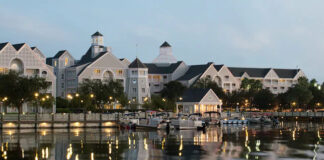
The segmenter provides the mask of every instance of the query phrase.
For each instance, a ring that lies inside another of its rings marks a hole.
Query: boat
[[[210,112],[205,112],[203,118],[204,122],[205,120],[206,125],[216,125],[220,124],[220,120],[221,114],[219,112],[213,111],[208,111]]]
[[[201,118],[201,114],[199,113],[200,114],[195,113],[188,116],[186,115],[181,115],[176,119],[172,119],[171,121],[171,125],[175,127],[175,129],[180,129],[178,130],[187,129],[203,129],[207,126],[206,125]]]
[[[228,124],[228,120],[229,119],[225,118],[220,120],[220,124]]]
[[[119,121],[119,126],[124,129],[136,129],[136,125],[139,123],[139,119],[135,117],[139,115],[139,114],[134,112],[132,113],[127,113],[122,116],[122,117]]]
[[[261,117],[252,117],[249,121],[250,123],[255,124],[261,123]]]

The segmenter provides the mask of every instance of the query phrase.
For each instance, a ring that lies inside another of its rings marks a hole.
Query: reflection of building
[[[47,89],[46,93],[52,94],[55,98],[56,94],[56,78],[53,72],[53,68],[46,64],[45,57],[39,49],[35,47],[31,47],[24,43],[19,44],[1,43],[0,46],[0,73],[8,73],[9,70],[13,70],[19,73],[20,75],[29,77],[36,76],[45,78],[47,82],[51,84],[49,88]],[[32,112],[37,111],[33,104],[29,104],[25,103],[22,109],[23,112]],[[39,112],[55,112],[55,104],[53,108],[47,109],[41,108]],[[17,108],[7,107],[7,112],[18,112]]]
[[[187,89],[184,93],[179,99],[177,103],[177,112],[179,112],[179,106],[182,106],[182,113],[202,113],[210,111],[214,111],[221,112],[221,108],[222,102],[213,91],[212,89],[198,89],[194,88],[192,89]]]

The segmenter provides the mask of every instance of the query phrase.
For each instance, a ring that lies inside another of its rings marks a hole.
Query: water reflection
[[[52,130],[48,129],[32,130],[34,129],[12,130],[2,130],[0,137],[2,159],[8,159],[59,160],[63,159],[72,160],[78,160],[119,159],[222,159],[270,159],[289,158],[324,159],[324,148],[322,140],[324,132],[322,125],[314,123],[294,123],[281,123],[277,126],[247,125],[235,125],[209,128],[205,131],[199,131],[187,130],[164,132],[166,131],[125,131],[111,128],[97,129],[90,129],[76,128],[68,130],[66,129],[58,129]]]

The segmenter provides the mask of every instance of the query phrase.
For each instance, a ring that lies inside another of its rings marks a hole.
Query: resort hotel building
[[[155,59],[150,63],[144,63],[138,58],[130,61],[125,58],[119,58],[114,55],[110,46],[105,46],[104,41],[104,37],[101,33],[97,32],[91,36],[92,42],[89,48],[81,58],[80,60],[76,60],[70,52],[66,50],[58,51],[53,57],[45,58],[41,51],[35,47],[29,47],[26,43],[20,44],[0,43],[0,72],[3,73],[11,69],[19,72],[25,76],[32,76],[37,75],[45,78],[51,85],[47,92],[52,94],[52,96],[65,98],[68,94],[76,93],[79,86],[85,79],[94,80],[114,80],[119,82],[124,86],[124,90],[129,100],[134,100],[140,104],[143,104],[145,100],[150,99],[152,94],[159,94],[164,87],[165,84],[171,81],[177,81],[188,87],[192,86],[197,80],[208,77],[214,81],[227,92],[231,92],[240,88],[241,81],[245,78],[261,80],[263,87],[269,89],[272,93],[276,94],[285,92],[297,82],[298,78],[305,76],[302,70],[298,69],[258,68],[230,67],[223,64],[216,64],[209,62],[205,64],[191,65],[176,59],[173,54],[172,47],[168,42],[164,42],[159,49],[159,53]],[[220,109],[221,101],[212,90],[202,90],[200,91],[188,89],[184,95],[186,95],[180,105],[188,105],[188,108],[183,108],[188,112],[197,112],[197,107],[193,108],[192,106],[202,105],[211,107],[206,107],[203,111]],[[26,104],[24,106],[24,112],[34,112],[33,106]],[[198,94],[195,100],[189,97],[194,94]],[[55,104],[52,110],[48,112],[55,112]],[[187,99],[189,101],[196,100],[192,102],[185,103]],[[116,105],[114,109],[118,109],[118,105]]]

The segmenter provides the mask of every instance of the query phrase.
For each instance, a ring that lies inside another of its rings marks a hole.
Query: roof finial
[[[136,58],[138,58],[138,43],[136,43]]]

